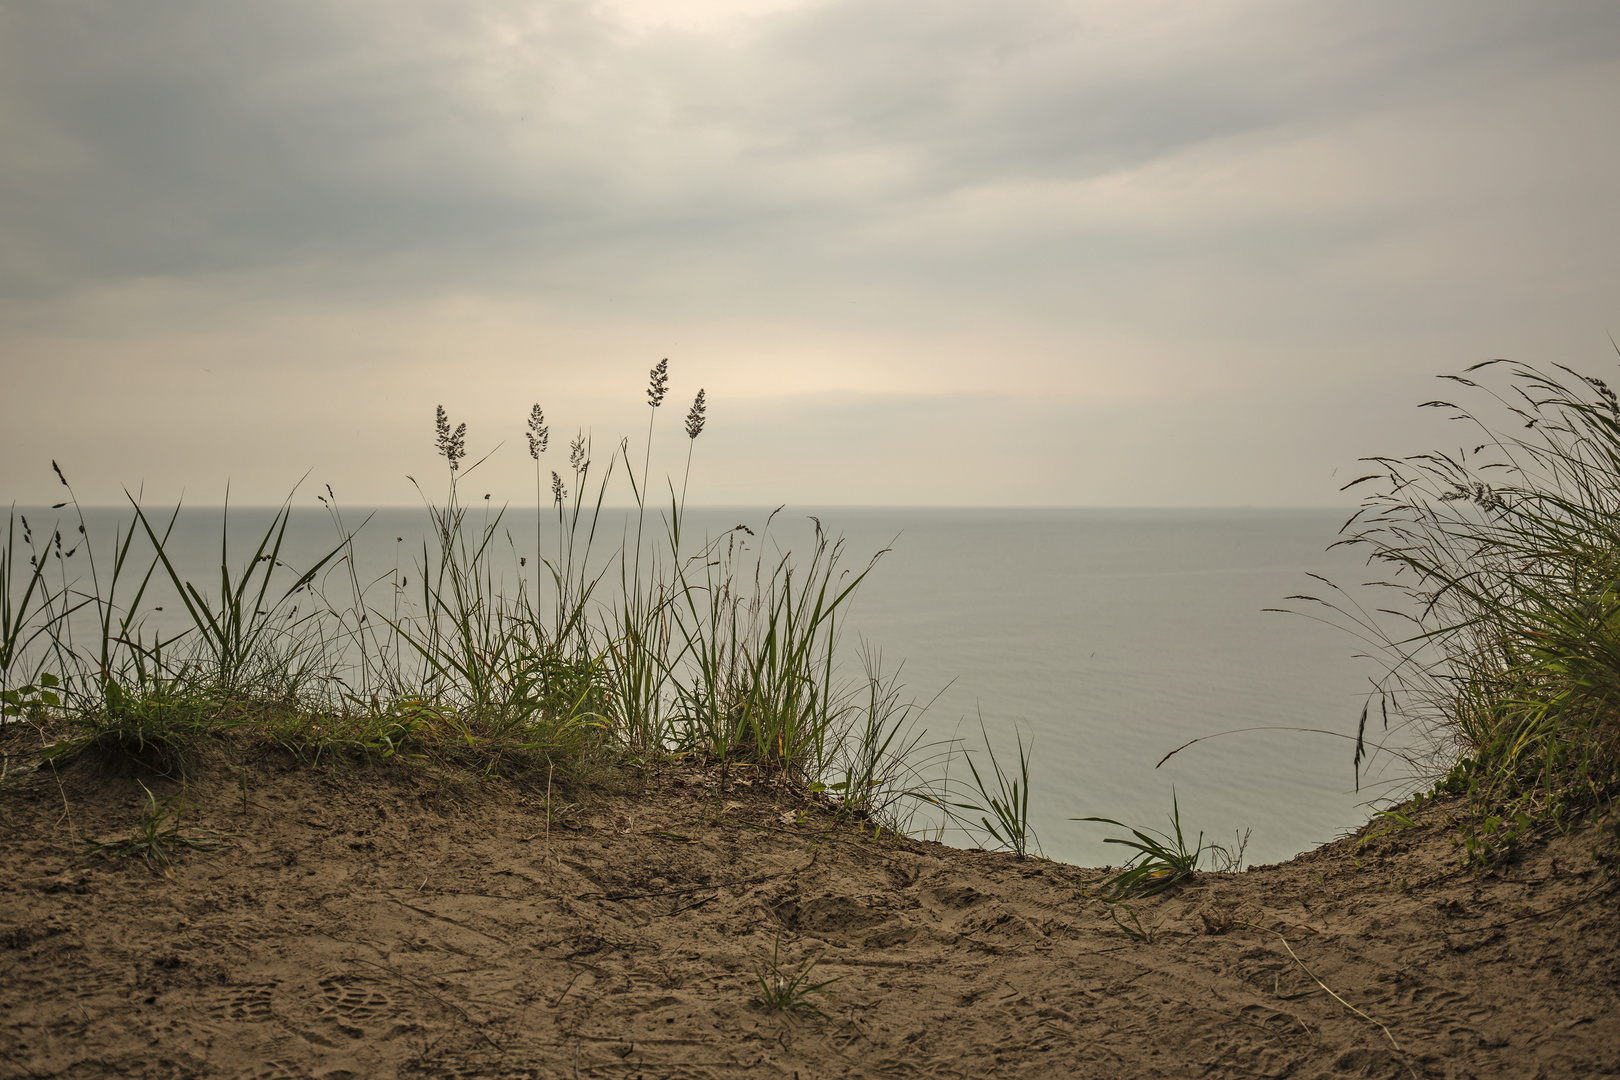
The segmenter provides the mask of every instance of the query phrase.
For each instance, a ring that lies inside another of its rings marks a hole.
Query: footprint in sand
[[[394,1001],[375,980],[359,976],[333,976],[321,979],[318,984],[328,1004],[323,1014],[348,1023],[356,1026],[395,1012]]]
[[[223,988],[216,999],[208,1005],[208,1014],[213,1020],[238,1022],[262,1022],[272,1018],[272,1003],[275,983],[241,985]]]

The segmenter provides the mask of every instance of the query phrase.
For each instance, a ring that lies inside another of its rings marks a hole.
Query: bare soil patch
[[[237,772],[216,763],[195,773],[187,790],[199,809],[181,825],[228,833],[218,851],[178,853],[172,881],[138,858],[107,860],[85,853],[87,840],[128,836],[147,800],[137,780],[82,763],[7,779],[0,802],[0,1077],[369,1077],[1252,1077],[1559,1077],[1620,1075],[1616,894],[1592,828],[1533,847],[1505,872],[1479,878],[1458,868],[1444,802],[1414,813],[1419,825],[1370,840],[1351,836],[1278,866],[1205,876],[1170,895],[1132,904],[1153,941],[1128,939],[1093,894],[1099,871],[859,834],[787,789],[690,768],[652,771],[612,789],[573,789],[565,798],[582,804],[547,825],[544,788],[445,784],[415,767],[307,769],[267,756]],[[784,969],[819,954],[813,981],[837,978],[815,1012],[770,1012],[751,1002],[778,941]],[[161,797],[178,786],[147,780]]]

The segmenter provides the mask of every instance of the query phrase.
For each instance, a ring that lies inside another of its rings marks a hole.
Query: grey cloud
[[[1331,500],[1331,470],[1364,453],[1408,444],[1409,403],[1433,395],[1417,376],[1505,353],[1539,361],[1602,362],[1615,299],[1620,153],[1610,133],[1620,76],[1620,9],[1608,1],[1182,0],[831,0],[744,22],[725,32],[627,31],[586,0],[0,0],[0,354],[15,407],[0,427],[0,468],[14,483],[53,482],[48,460],[118,483],[232,480],[273,501],[305,466],[321,465],[347,497],[398,502],[400,463],[429,457],[424,423],[440,400],[484,435],[542,401],[556,422],[633,432],[642,372],[665,354],[714,402],[702,501],[1281,503]],[[521,491],[529,461],[519,453],[488,471]]]
[[[825,5],[761,20],[748,41],[667,33],[632,39],[580,4],[232,4],[174,0],[156,3],[7,3],[0,26],[0,109],[22,152],[0,167],[5,236],[18,253],[3,268],[10,291],[53,291],[93,277],[207,274],[304,263],[419,279],[417,285],[551,281],[685,259],[772,265],[771,251],[803,247],[799,274],[837,256],[826,231],[860,227],[916,200],[1007,177],[1077,177],[1117,170],[1206,141],[1321,121],[1570,63],[1620,41],[1620,16],[1602,4],[1257,4],[1203,17],[1203,35],[1097,32],[1091,4],[881,0]],[[850,157],[888,157],[866,176]]]
[[[544,224],[548,201],[557,214],[568,212],[566,186],[515,193],[496,150],[508,135],[467,86],[470,62],[451,46],[467,46],[474,27],[421,25],[407,6],[374,5],[372,21],[341,20],[332,4],[234,5],[170,4],[33,6],[8,12],[5,56],[7,113],[69,145],[70,166],[32,169],[15,158],[5,177],[8,230],[31,234],[38,248],[60,255],[65,273],[194,273],[305,258],[356,258],[456,245],[468,238],[487,239],[519,221]],[[590,187],[580,186],[574,201],[591,201]]]
[[[1463,95],[1598,54],[1613,57],[1620,16],[1592,3],[1531,8],[1511,3],[1405,5],[1356,3],[1243,5],[1220,17],[1221,5],[1206,5],[1185,24],[1137,35],[1095,31],[1084,14],[1118,5],[1059,4],[906,3],[851,3],[812,12],[764,43],[712,109],[744,128],[750,145],[786,156],[868,147],[909,148],[919,164],[910,193],[932,192],[1004,176],[1083,176],[1125,168],[1197,143],[1275,128],[1299,128],[1444,95]],[[1138,8],[1151,23],[1153,4]]]

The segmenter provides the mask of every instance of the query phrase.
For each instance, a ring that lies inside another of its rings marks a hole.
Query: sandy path
[[[1534,1077],[1620,1075],[1615,890],[1590,852],[1596,833],[1561,838],[1530,853],[1505,877],[1478,879],[1457,871],[1441,805],[1418,814],[1424,825],[1359,845],[1354,839],[1241,875],[1205,875],[1172,897],[1136,904],[1140,919],[1159,928],[1151,944],[1128,940],[1084,888],[1096,872],[1001,855],[863,838],[763,787],[717,792],[711,775],[671,772],[637,793],[573,792],[586,806],[546,835],[536,795],[483,789],[460,800],[401,771],[295,770],[264,760],[253,767],[246,812],[233,775],[208,770],[191,782],[200,824],[235,834],[220,851],[183,857],[171,882],[134,859],[109,862],[82,854],[83,838],[126,835],[145,799],[136,783],[75,764],[57,781],[41,771],[0,790],[5,878],[0,883],[0,1077],[606,1077],[1061,1076]],[[827,1015],[768,1013],[749,1000],[779,938],[784,967],[820,954],[814,981],[836,977],[834,997],[813,999]]]

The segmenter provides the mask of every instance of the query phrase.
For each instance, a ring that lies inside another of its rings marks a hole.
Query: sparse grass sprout
[[[839,977],[812,983],[812,974],[822,958],[823,953],[806,958],[790,971],[784,971],[780,963],[780,933],[773,942],[773,950],[767,969],[755,964],[755,972],[759,993],[751,1000],[766,1011],[807,1012],[826,1018],[826,1014],[812,1001],[812,995],[832,996],[826,988],[839,981]]]
[[[174,879],[173,858],[181,850],[213,851],[219,847],[221,834],[214,830],[204,828],[182,829],[180,820],[183,814],[196,809],[182,792],[159,799],[142,783],[147,801],[134,831],[126,838],[110,842],[90,841],[88,850],[105,858],[143,857],[156,872]]]

